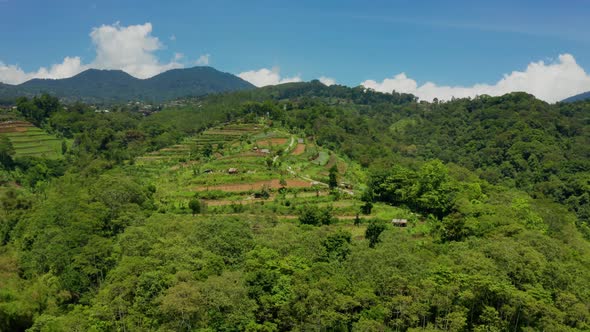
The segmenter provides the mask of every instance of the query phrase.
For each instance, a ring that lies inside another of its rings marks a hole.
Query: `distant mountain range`
[[[31,96],[43,93],[48,93],[67,100],[77,100],[102,103],[134,101],[138,100],[152,102],[160,102],[188,96],[198,96],[207,94],[252,89],[256,86],[232,74],[221,72],[211,67],[195,67],[184,69],[173,69],[147,79],[138,79],[120,70],[106,70],[90,69],[70,78],[62,79],[33,79],[19,85],[0,84],[0,100],[10,100],[20,96]]]
[[[562,102],[574,102],[583,100],[590,99],[590,91],[587,92],[583,93],[582,93],[568,98],[563,100]]]

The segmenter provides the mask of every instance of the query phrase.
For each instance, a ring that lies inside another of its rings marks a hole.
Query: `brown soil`
[[[298,143],[296,147],[293,151],[292,154],[295,155],[300,155],[304,153],[306,148],[305,144],[301,143]]]
[[[15,126],[13,127],[1,127],[0,129],[0,133],[4,133],[21,132],[27,132],[29,128],[25,127],[21,127]]]
[[[211,186],[199,186],[195,188],[196,191],[213,190],[218,190],[232,192],[240,192],[254,190],[259,190],[265,185],[273,189],[277,189],[281,187],[278,179],[275,179],[267,181],[260,181],[252,183],[226,184],[217,185]],[[294,179],[286,180],[287,183],[287,187],[296,188],[303,188],[312,186],[310,182]]]
[[[276,195],[272,195],[268,198],[270,199],[254,198],[250,197],[242,199],[243,200],[205,200],[206,204],[209,206],[223,206],[235,204],[239,205],[240,204],[246,205],[247,204],[252,204],[258,202],[269,202],[274,201]]]
[[[236,154],[237,155],[224,156],[218,159],[226,160],[224,159],[226,159],[230,160],[235,159],[253,157],[260,157],[265,156],[267,155],[260,152],[242,152],[244,153]]]
[[[288,139],[286,138],[272,138],[268,139],[257,141],[257,145],[260,146],[280,145],[286,144],[288,141]]]

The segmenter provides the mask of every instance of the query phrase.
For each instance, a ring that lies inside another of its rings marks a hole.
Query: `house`
[[[205,169],[203,172],[208,174],[211,173],[212,173],[212,169]]]
[[[238,173],[238,169],[236,168],[230,168],[228,171],[229,174],[236,174]]]
[[[268,149],[260,149],[260,152],[264,154],[270,154],[270,150]]]
[[[304,143],[304,139],[302,138],[298,138],[298,144],[303,144]]]
[[[408,222],[407,219],[392,219],[392,223],[394,226],[401,227],[406,227]]]

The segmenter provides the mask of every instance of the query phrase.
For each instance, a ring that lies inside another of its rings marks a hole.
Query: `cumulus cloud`
[[[152,26],[149,22],[142,25],[121,26],[118,22],[112,25],[104,25],[92,29],[90,36],[96,51],[96,58],[88,64],[83,64],[80,57],[65,57],[62,63],[52,65],[50,68],[41,67],[37,71],[26,72],[17,65],[11,65],[0,62],[0,82],[12,84],[18,84],[34,78],[65,78],[73,76],[89,68],[106,69],[119,69],[139,78],[147,78],[171,69],[185,67],[180,61],[185,57],[182,53],[176,53],[171,61],[162,63],[154,53],[164,47],[157,37],[152,36]]]
[[[454,97],[456,98],[471,97],[484,94],[495,96],[517,91],[523,91],[534,95],[538,98],[550,102],[555,102],[579,93],[590,91],[590,77],[571,54],[561,54],[557,60],[550,63],[540,61],[530,63],[524,71],[514,71],[509,74],[505,74],[503,78],[494,84],[477,84],[465,87],[459,86],[443,86],[430,82],[420,85],[413,79],[408,77],[405,73],[401,73],[391,78],[387,78],[380,82],[368,80],[361,83],[364,87],[373,89],[382,92],[390,92],[394,90],[398,92],[411,93],[424,100],[431,100],[435,98],[443,100],[449,100]]]
[[[276,67],[270,69],[264,68],[257,70],[242,72],[240,74],[236,75],[258,87],[270,85],[274,85],[292,82],[302,82],[300,75],[289,77],[282,78],[280,74],[280,68]]]
[[[205,55],[201,55],[195,62],[196,66],[197,65],[205,66],[209,64],[210,58],[210,54],[203,54]]]
[[[321,76],[319,79],[320,82],[327,86],[335,85],[336,83],[335,79],[329,77]]]
[[[34,78],[54,78],[54,79],[71,77],[88,68],[88,66],[82,64],[80,57],[65,57],[62,63],[52,65],[49,69],[42,67],[34,72],[26,72],[16,65],[7,65],[1,62],[0,63],[0,82],[11,84],[18,84]]]
[[[92,41],[96,48],[96,57],[91,66],[100,69],[120,69],[138,78],[148,78],[167,70],[184,67],[183,65],[174,60],[168,63],[160,63],[154,52],[161,49],[163,47],[158,38],[151,35],[152,30],[152,26],[149,22],[142,25],[135,25],[124,27],[117,23],[113,25],[103,25],[97,28],[94,28],[90,34]]]

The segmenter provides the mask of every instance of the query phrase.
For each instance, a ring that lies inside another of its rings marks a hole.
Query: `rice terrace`
[[[41,129],[26,121],[12,120],[0,121],[0,136],[5,136],[10,140],[16,152],[16,156],[31,156],[49,158],[59,158],[62,154],[62,140],[54,136],[50,135]]]

